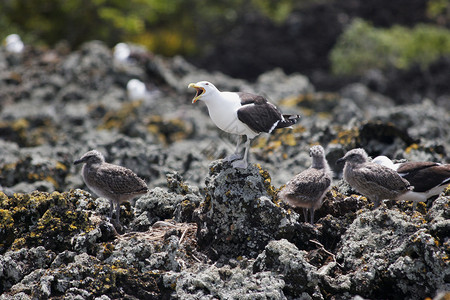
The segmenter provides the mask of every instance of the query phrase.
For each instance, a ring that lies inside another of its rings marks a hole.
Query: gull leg
[[[247,168],[248,164],[248,154],[250,146],[250,141],[251,141],[247,136],[247,142],[246,140],[245,146],[244,159],[235,161],[232,163],[233,167],[238,168]]]
[[[226,157],[225,160],[226,161],[230,162],[237,159],[241,158],[241,155],[239,153],[239,148],[241,144],[242,140],[242,136],[238,136],[238,139],[235,151],[234,153]]]
[[[379,207],[381,203],[381,200],[377,198],[375,199],[374,200],[374,208],[372,209],[375,209]]]
[[[314,224],[314,219],[315,209],[313,208],[310,209],[311,218],[310,222],[313,226]]]
[[[417,206],[417,202],[413,201],[413,205],[412,212],[414,212],[416,210]]]
[[[113,214],[114,206],[113,202],[111,199],[110,202],[110,211],[109,216],[111,222]]]
[[[306,224],[308,221],[308,209],[307,208],[303,208],[303,213],[305,221]]]
[[[121,224],[119,223],[120,211],[120,203],[116,203],[116,220],[117,224]]]

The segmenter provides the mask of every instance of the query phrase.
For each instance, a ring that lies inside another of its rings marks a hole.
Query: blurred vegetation
[[[104,42],[111,47],[120,42],[131,42],[143,45],[155,53],[171,56],[179,54],[187,56],[200,55],[215,47],[220,39],[231,32],[237,23],[249,14],[260,14],[277,25],[282,25],[291,13],[314,4],[338,5],[340,1],[334,0],[140,0],[40,0],[36,1],[24,0],[0,0],[0,36],[4,37],[11,33],[19,33],[27,44],[52,46],[61,41],[67,41],[72,48],[76,48],[84,42],[96,39]],[[360,19],[355,20],[340,37],[329,57],[335,74],[358,74],[369,68],[407,68],[413,64],[427,65],[441,55],[449,55],[449,31],[442,28],[449,27],[450,13],[450,0],[427,0],[427,15],[430,19],[430,25],[418,25],[413,29],[397,26],[387,29],[379,29]]]
[[[300,1],[290,0],[218,0],[214,1],[200,0],[130,0],[126,1],[116,0],[42,0],[38,1],[20,0],[0,0],[0,35],[5,36],[11,33],[19,33],[25,41],[29,43],[52,46],[64,39],[74,48],[86,41],[95,39],[102,40],[110,46],[122,41],[133,42],[144,45],[151,51],[169,56],[177,54],[193,54],[201,47],[207,46],[204,41],[197,41],[198,32],[202,31],[210,34],[213,41],[217,34],[226,32],[238,18],[242,14],[256,11],[271,18],[275,22],[283,22],[294,8],[300,4],[313,2],[319,0],[304,0]]]
[[[441,56],[450,55],[450,30],[433,25],[423,24],[419,24],[412,28],[408,28],[397,25],[387,29],[383,28],[376,28],[366,21],[359,19],[355,19],[340,37],[330,54],[330,58],[333,73],[338,74],[361,74],[370,69],[375,68],[385,70],[391,67],[402,69],[406,69],[416,64],[424,68]]]
[[[3,1],[0,13],[0,33],[4,36],[12,32],[16,32],[23,36],[26,42],[52,46],[64,39],[74,48],[86,41],[96,39],[101,40],[111,46],[121,41],[128,41],[142,44],[154,51],[167,52],[167,54],[184,53],[191,51],[194,45],[191,35],[193,33],[192,26],[184,12],[185,8],[189,8],[187,0],[131,0],[127,1],[115,0],[43,0],[39,1],[17,0]]]
[[[429,0],[427,4],[427,14],[429,18],[435,20],[437,24],[444,25],[449,25],[450,19],[450,0]]]

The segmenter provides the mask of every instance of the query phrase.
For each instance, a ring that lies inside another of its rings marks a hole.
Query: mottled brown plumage
[[[359,148],[348,151],[345,156],[338,160],[337,163],[345,163],[344,170],[344,178],[349,184],[353,188],[360,193],[372,200],[375,208],[379,206],[382,199],[396,199],[401,195],[411,190],[412,188],[409,182],[401,177],[397,172],[387,167],[368,161],[368,156],[364,149]]]
[[[82,177],[87,186],[96,194],[109,200],[111,204],[110,209],[110,218],[112,218],[113,208],[114,204],[116,204],[116,220],[118,224],[119,222],[120,204],[125,201],[128,201],[137,196],[148,193],[148,189],[145,181],[140,178],[131,170],[117,165],[106,163],[102,154],[96,150],[91,150],[83,155],[79,160],[74,161],[74,164],[85,163],[82,170]]]
[[[326,160],[323,147],[319,145],[311,147],[310,151],[310,155],[312,158],[312,166],[292,178],[280,192],[279,195],[282,200],[294,207],[302,207],[304,212],[305,222],[307,222],[307,210],[310,210],[311,217],[310,222],[314,224],[314,212],[322,206],[323,199],[330,187],[332,174],[328,164]]]

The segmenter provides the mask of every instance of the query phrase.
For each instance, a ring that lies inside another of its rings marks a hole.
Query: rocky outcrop
[[[234,169],[229,162],[215,161],[210,166],[210,172],[206,180],[206,190],[205,199],[200,206],[197,219],[199,245],[202,247],[206,246],[206,250],[214,257],[226,256],[235,258],[239,256],[256,257],[269,241],[293,233],[301,227],[298,221],[298,215],[294,214],[277,199],[276,191],[272,185],[269,174],[258,165],[253,165],[246,169]],[[314,237],[314,230],[310,228],[303,235]],[[301,241],[308,244],[308,239]]]
[[[317,92],[306,77],[299,74],[289,76],[278,70],[265,73],[252,83],[197,69],[180,57],[172,59],[149,55],[142,61],[119,64],[112,59],[111,51],[100,42],[92,42],[71,53],[35,50],[13,58],[0,50],[0,63],[5,65],[0,74],[0,299],[131,299],[210,299],[214,298],[237,299],[346,299],[358,296],[371,299],[400,298],[422,299],[449,290],[449,190],[421,205],[414,214],[409,203],[388,201],[375,211],[369,202],[340,180],[340,170],[333,163],[352,147],[364,147],[371,156],[382,154],[398,159],[450,162],[448,154],[450,142],[450,114],[430,101],[398,106],[389,98],[371,91],[364,84],[349,85],[339,93]],[[185,83],[207,78],[224,89],[252,91],[268,95],[286,113],[300,113],[303,119],[291,129],[280,130],[269,136],[261,136],[254,140],[248,169],[235,169],[221,159],[234,150],[235,138],[222,133],[213,125],[202,103],[193,104]],[[106,217],[109,210],[109,201],[89,193],[72,161],[93,147],[102,152],[107,162],[127,166],[147,181],[150,193],[121,206],[120,218],[124,233],[120,236]],[[289,179],[309,166],[308,148],[317,143],[323,144],[334,173],[333,187],[326,195],[323,205],[316,213],[315,227],[305,223],[298,212],[280,201],[276,193]],[[138,78],[146,82],[157,97],[133,101],[127,98],[125,86],[129,78]]]

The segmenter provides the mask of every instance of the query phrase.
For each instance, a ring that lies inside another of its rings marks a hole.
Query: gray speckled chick
[[[112,218],[114,204],[116,204],[116,219],[118,225],[119,223],[120,203],[130,200],[137,196],[145,194],[148,192],[148,188],[144,180],[140,178],[131,170],[121,166],[106,163],[103,155],[98,150],[91,150],[83,155],[80,159],[74,161],[74,164],[85,163],[82,170],[82,177],[89,189],[99,196],[107,199],[111,202],[110,211],[110,218]]]
[[[345,163],[343,176],[350,186],[360,193],[372,200],[374,203],[374,208],[378,207],[383,199],[396,199],[401,195],[409,191],[413,188],[408,181],[404,179],[395,171],[387,167],[368,161],[368,156],[364,149],[359,148],[348,151],[345,156],[338,160],[337,163]]]
[[[306,223],[308,220],[307,211],[310,210],[310,220],[311,224],[314,224],[314,212],[322,206],[323,199],[325,195],[330,188],[331,184],[332,173],[326,160],[324,150],[322,146],[318,145],[310,148],[310,155],[312,158],[312,164],[310,168],[305,170],[292,178],[280,192],[279,197],[285,202],[294,207],[302,207]]]

